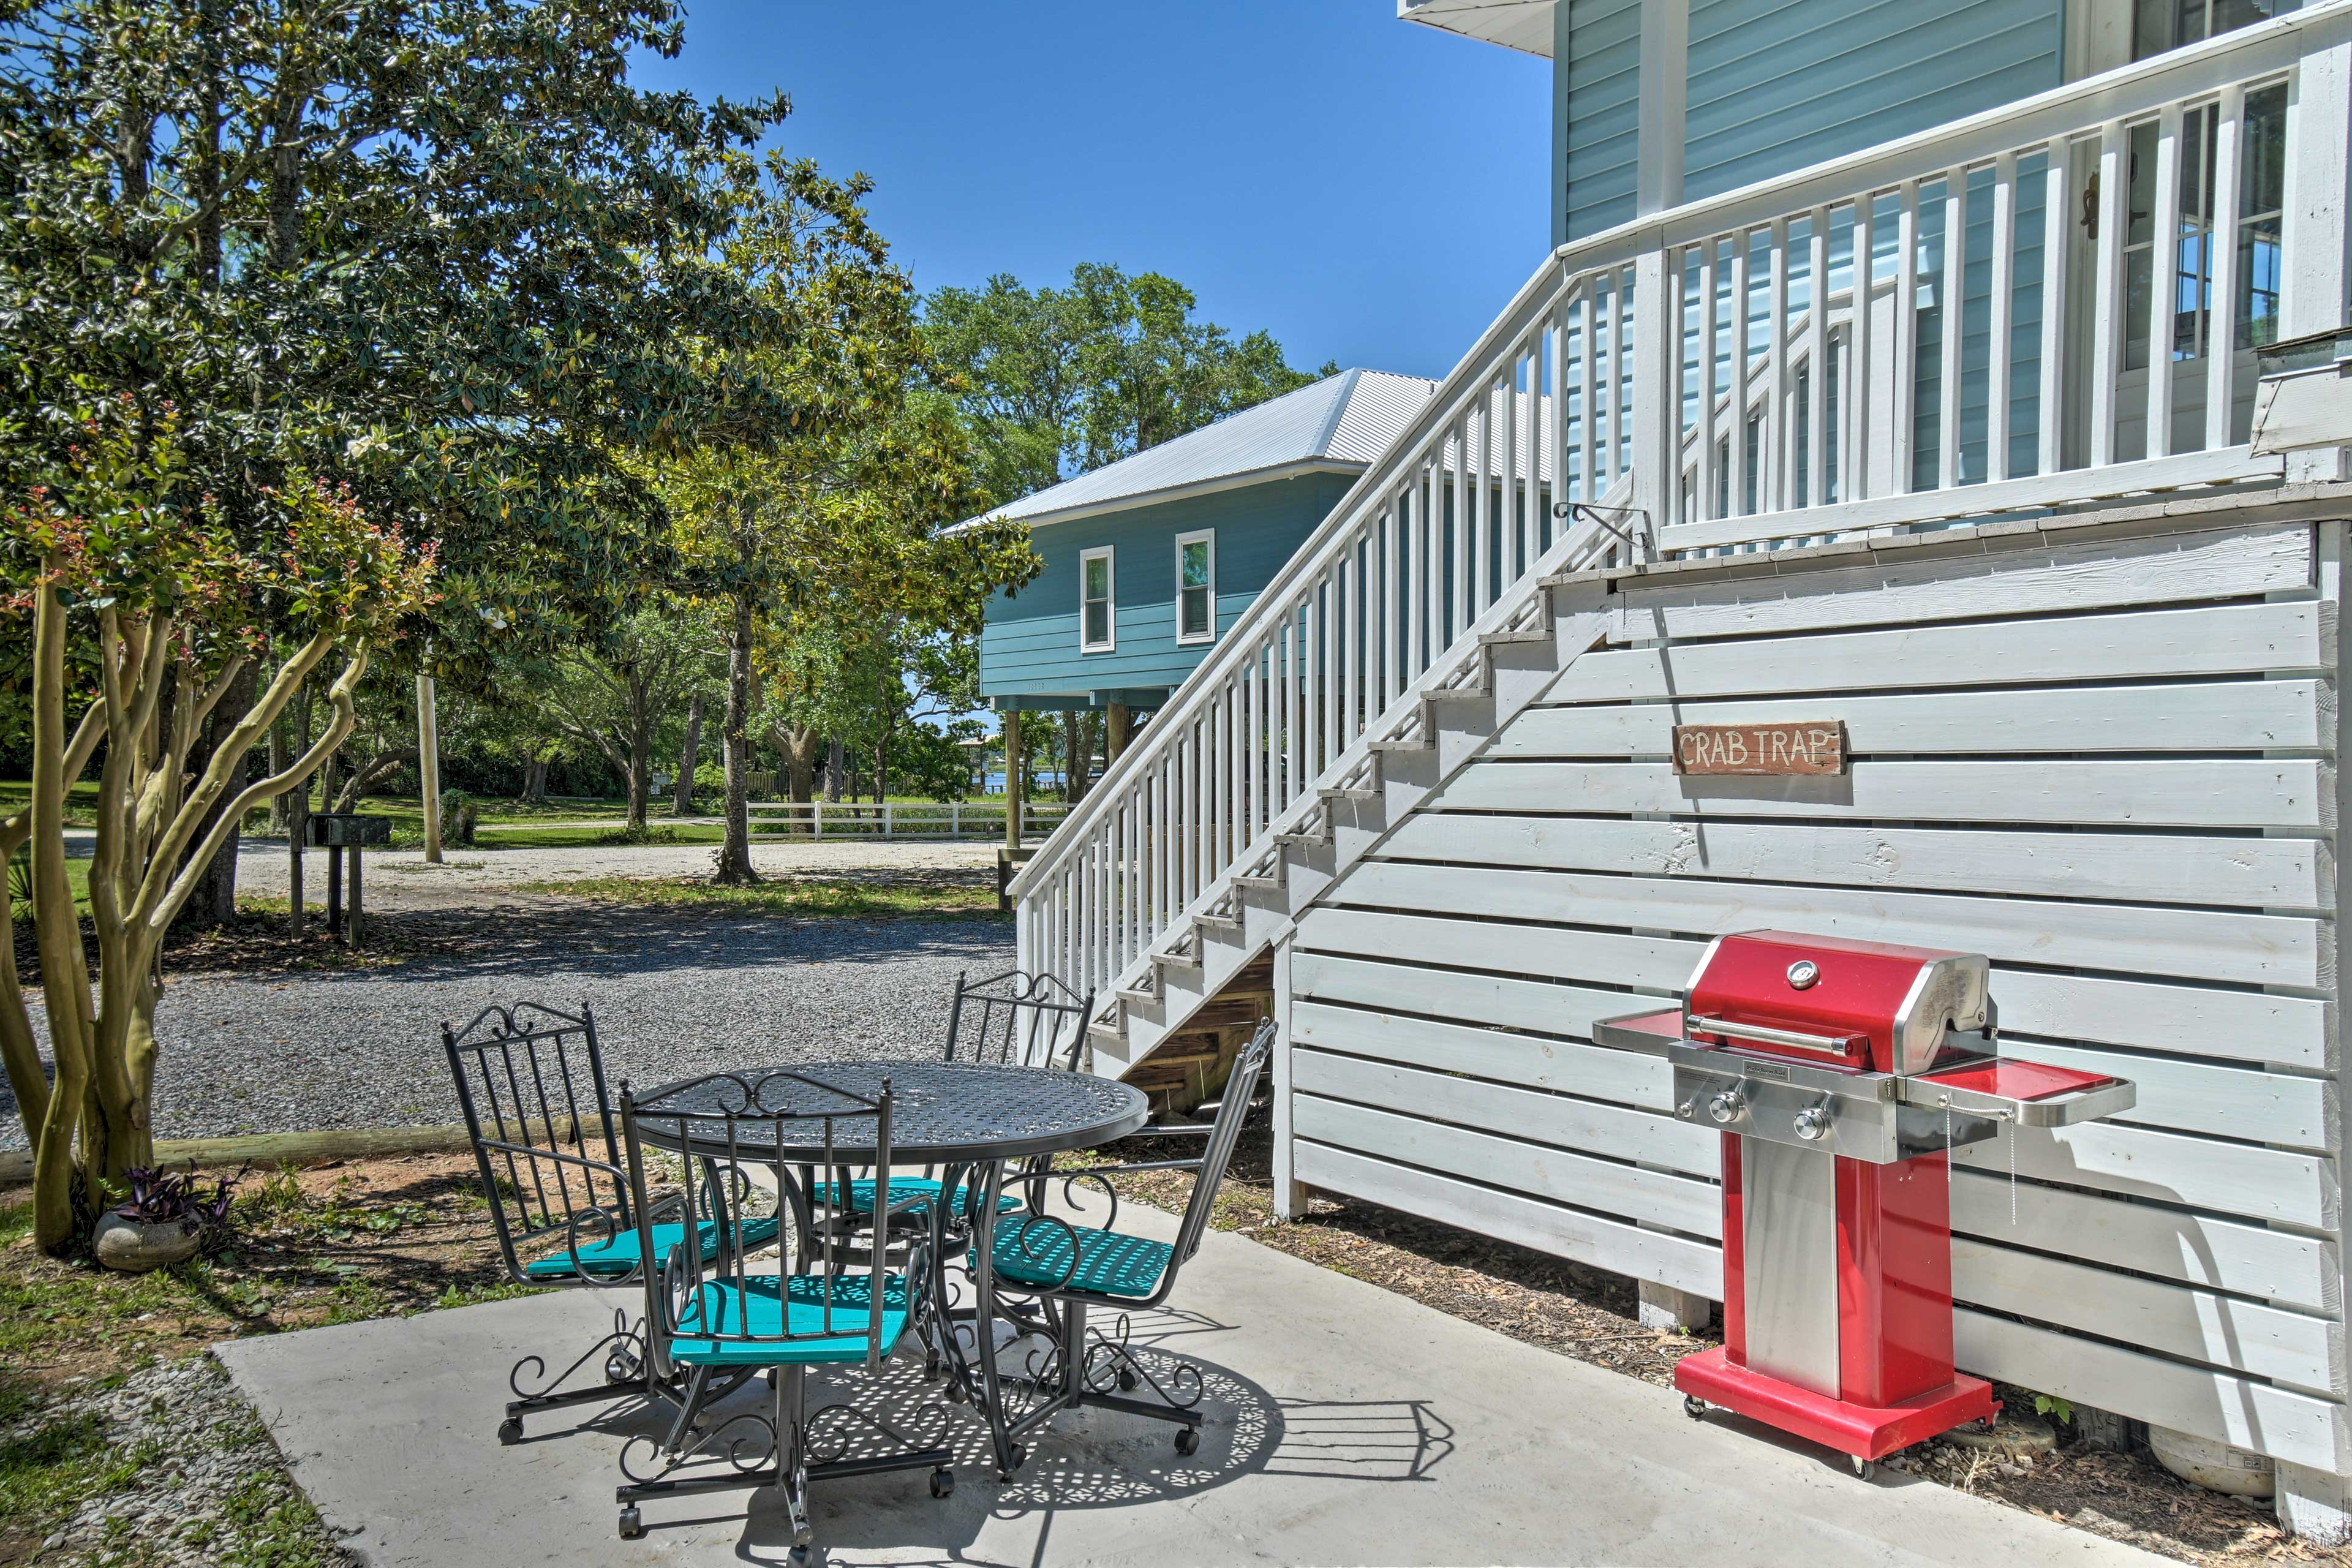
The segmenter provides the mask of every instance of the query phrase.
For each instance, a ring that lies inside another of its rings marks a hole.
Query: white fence
[[[898,839],[1000,839],[1004,836],[1006,806],[1000,803],[797,803],[788,802],[753,802],[749,808],[751,831],[756,837]],[[1030,803],[1021,808],[1024,834],[1048,834],[1072,809],[1062,803]]]

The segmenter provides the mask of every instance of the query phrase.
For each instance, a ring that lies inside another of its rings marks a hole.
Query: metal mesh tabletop
[[[738,1122],[736,1152],[745,1157],[820,1160],[824,1154],[824,1127],[831,1125],[834,1157],[852,1159],[873,1149],[874,1117],[860,1107],[878,1096],[887,1079],[894,1096],[891,1134],[894,1163],[995,1160],[1090,1147],[1127,1135],[1144,1124],[1150,1104],[1137,1089],[1089,1074],[978,1062],[824,1062],[713,1075],[664,1086],[636,1098],[639,1134],[647,1144],[700,1155],[729,1158],[725,1122],[696,1120],[696,1113],[789,1111],[814,1119],[800,1122]],[[780,1126],[785,1146],[752,1146],[740,1141],[752,1135],[775,1136]]]

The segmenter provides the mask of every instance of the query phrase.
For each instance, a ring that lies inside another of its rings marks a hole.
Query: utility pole
[[[443,860],[435,682],[431,676],[420,672],[416,678],[418,740],[418,762],[423,799],[425,861],[438,865]]]

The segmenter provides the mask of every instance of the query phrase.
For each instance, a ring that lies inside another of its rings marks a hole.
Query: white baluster
[[[1865,193],[1855,203],[1851,242],[1850,292],[1853,302],[1849,328],[1848,378],[1842,391],[1842,407],[1849,433],[1846,455],[1841,465],[1841,500],[1863,500],[1872,494],[1869,477],[1872,404],[1875,389],[1872,358],[1875,193]]]
[[[1813,508],[1827,505],[1829,499],[1825,454],[1829,450],[1828,413],[1829,361],[1828,206],[1815,206],[1809,216],[1807,356],[1809,361],[1805,501]]]
[[[1890,442],[1894,471],[1890,494],[1908,494],[1915,489],[1918,332],[1917,320],[1919,184],[1912,179],[1900,184],[1897,220],[1898,248],[1894,319],[1894,363],[1893,366],[1894,423]]]
[[[1940,335],[1937,489],[1956,488],[1961,472],[1961,351],[1963,344],[1968,174],[1964,167],[1956,167],[1946,173],[1941,264],[1937,283]]]
[[[1728,376],[1729,380],[1727,431],[1729,470],[1727,516],[1748,516],[1750,479],[1748,432],[1750,281],[1749,273],[1750,232],[1740,228],[1731,235]]]
[[[2148,321],[2145,325],[2147,345],[2147,430],[2144,455],[2151,458],[2171,455],[2174,395],[2173,359],[2179,305],[2182,110],[2177,102],[2164,107],[2158,121],[2151,254],[2153,263]]]
[[[1990,241],[1992,247],[1990,323],[1986,479],[1996,483],[2009,477],[2009,421],[2012,363],[2011,347],[2014,230],[2016,184],[2014,154],[2003,153],[1994,160]]]
[[[2239,281],[2238,240],[2244,89],[2234,84],[2223,89],[2218,105],[2213,153],[2212,226],[2210,237],[2210,305],[2205,348],[2207,366],[2205,450],[2217,450],[2233,444],[2234,360]]]
[[[2038,473],[2049,476],[2063,468],[2063,422],[2069,296],[2068,239],[2074,224],[2074,200],[2073,192],[2071,141],[2059,136],[2046,145],[2040,377],[2038,405]]]
[[[2116,384],[2122,360],[2125,215],[2127,177],[2126,128],[2122,121],[2110,121],[2102,127],[2098,173],[2097,232],[2094,266],[2095,291],[2089,414],[2089,465],[2101,468],[2116,462],[2115,428]]]
[[[1711,521],[1719,515],[1716,500],[1719,479],[1718,426],[1716,395],[1717,341],[1717,269],[1718,243],[1711,237],[1701,246],[1699,266],[1697,457],[1694,521]]]

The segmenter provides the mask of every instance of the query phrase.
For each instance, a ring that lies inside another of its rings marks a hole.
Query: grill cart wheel
[[[1876,1467],[1874,1463],[1859,1456],[1850,1456],[1850,1464],[1853,1473],[1858,1479],[1868,1480],[1874,1475]]]
[[[1683,1401],[1683,1407],[1686,1416],[1695,1421],[1702,1421],[1709,1406],[1705,1401],[1694,1395],[1685,1395]]]

